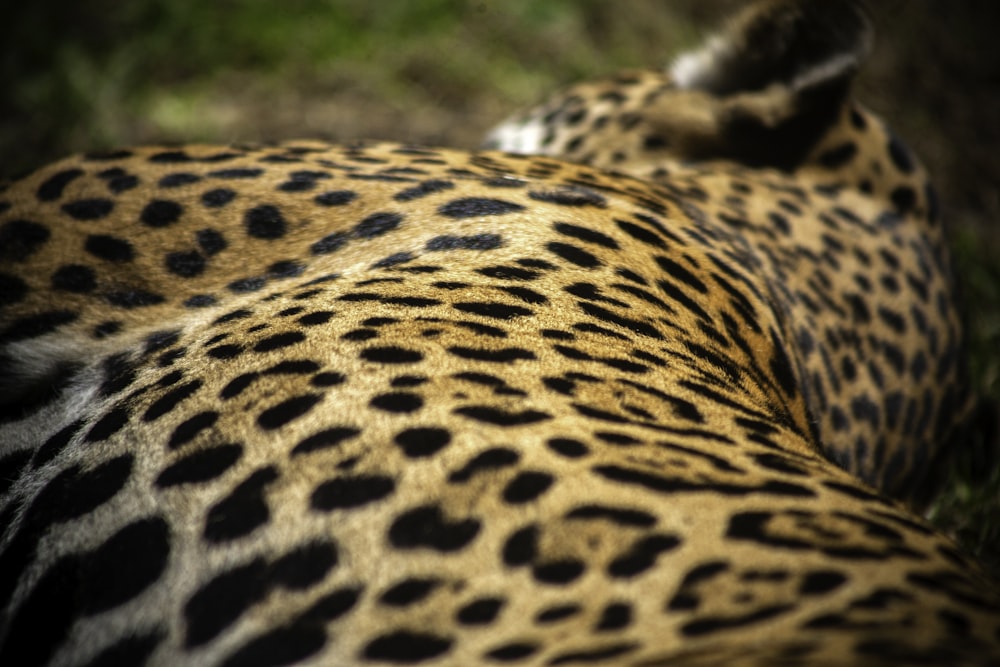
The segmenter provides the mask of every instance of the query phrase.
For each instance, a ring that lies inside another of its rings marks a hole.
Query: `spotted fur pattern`
[[[551,117],[530,114],[502,132],[554,138],[543,145],[566,159],[378,144],[339,146],[303,141],[268,147],[143,148],[69,158],[17,181],[0,195],[0,397],[0,664],[33,665],[858,665],[986,665],[1000,658],[1000,591],[944,536],[864,479],[905,498],[919,493],[928,459],[958,413],[957,328],[940,228],[923,170],[878,121],[845,98],[790,151],[746,157],[748,149],[696,159],[682,146],[725,146],[731,126],[710,142],[685,143],[685,119],[724,104],[651,73],[619,78],[562,98]],[[622,118],[672,96],[679,147]],[[762,17],[798,11],[799,3],[764,3]],[[592,139],[622,152],[580,156]],[[790,118],[814,112],[808,105],[784,113]]]

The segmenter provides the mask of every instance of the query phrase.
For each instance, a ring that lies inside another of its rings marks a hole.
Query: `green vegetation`
[[[347,139],[361,135],[473,146],[482,131],[514,107],[532,101],[559,82],[574,80],[626,64],[645,65],[649,56],[664,62],[672,45],[695,38],[688,21],[673,21],[653,3],[632,3],[640,9],[623,22],[609,3],[590,0],[511,0],[484,2],[457,0],[286,0],[278,4],[264,0],[160,0],[59,2],[18,3],[2,11],[13,13],[4,24],[17,26],[0,63],[0,76],[10,94],[0,101],[0,153],[9,156],[2,173],[24,170],[65,152],[144,141],[265,140],[307,135]]]
[[[11,176],[72,151],[143,142],[218,141],[262,141],[307,136],[345,140],[362,137],[394,138],[423,143],[471,147],[488,127],[515,109],[568,82],[627,67],[661,66],[739,2],[735,0],[621,0],[215,0],[43,0],[5,4],[0,12],[6,42],[0,56],[0,138],[0,176]],[[956,266],[965,288],[973,380],[988,400],[953,468],[948,488],[931,515],[1000,574],[1000,225],[1000,149],[1000,88],[992,84],[1000,71],[1000,50],[993,48],[993,26],[1000,24],[1000,4],[954,3],[944,15],[925,2],[872,4],[881,40],[859,86],[859,97],[891,121],[925,159],[942,190],[946,216],[953,232]]]

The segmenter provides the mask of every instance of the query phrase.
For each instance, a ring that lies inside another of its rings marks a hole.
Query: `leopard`
[[[576,86],[499,124],[479,150],[458,150],[394,142],[294,140],[272,145],[141,146],[72,156],[8,183],[0,202],[0,664],[69,666],[490,665],[740,666],[989,665],[1000,661],[1000,585],[921,515],[940,463],[956,445],[970,398],[943,220],[926,169],[881,119],[852,100],[851,85],[870,48],[872,26],[852,0],[760,0],[665,71],[634,71]]]

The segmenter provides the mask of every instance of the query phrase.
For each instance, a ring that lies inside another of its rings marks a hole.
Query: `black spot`
[[[487,349],[470,348],[453,346],[448,348],[448,352],[460,358],[497,363],[509,363],[520,359],[531,360],[536,358],[532,351],[519,348]]]
[[[143,355],[149,355],[154,352],[160,351],[176,344],[180,338],[180,330],[160,330],[146,336],[144,343]]]
[[[254,292],[260,290],[266,285],[267,279],[262,276],[256,276],[236,280],[229,283],[226,287],[231,291],[238,294]]]
[[[143,416],[143,421],[147,422],[151,422],[168,413],[173,410],[176,406],[194,394],[202,385],[201,380],[195,380],[175,388],[163,395],[152,404],[146,411]]]
[[[394,199],[402,202],[415,200],[435,193],[450,190],[454,188],[454,184],[449,181],[433,179],[422,182],[418,185],[395,194]]]
[[[220,476],[232,467],[242,457],[243,447],[237,444],[227,444],[196,451],[172,464],[161,472],[155,480],[156,487],[165,488],[186,484],[203,482],[212,480]]]
[[[408,413],[413,412],[421,408],[424,402],[422,397],[416,394],[405,392],[390,392],[392,393],[381,394],[372,398],[370,403],[372,407],[388,412],[401,413]]]
[[[224,179],[251,179],[256,178],[264,173],[264,170],[260,168],[231,168],[216,170],[208,173],[209,177]]]
[[[847,581],[847,577],[840,573],[835,571],[824,570],[811,572],[805,576],[800,586],[799,591],[799,595],[814,595],[827,593],[836,589],[843,585]]]
[[[166,567],[170,552],[169,528],[167,522],[158,516],[127,525],[105,541],[98,549],[85,556],[84,572],[81,578],[84,589],[79,596],[82,601],[82,612],[87,615],[96,614],[119,606],[133,599],[157,581]]]
[[[554,228],[558,233],[590,243],[613,249],[619,249],[619,244],[614,239],[600,232],[584,227],[567,223],[555,223]]]
[[[224,188],[218,188],[204,192],[201,196],[201,201],[204,206],[208,208],[220,208],[228,204],[236,197],[236,193],[232,190]]]
[[[341,190],[337,191],[329,191],[316,196],[314,202],[323,206],[343,206],[353,201],[358,197],[355,192],[347,190]]]
[[[293,260],[282,260],[271,264],[267,269],[267,273],[269,277],[278,279],[295,277],[301,275],[305,269],[305,266],[298,262]]]
[[[227,344],[225,345],[219,345],[206,350],[206,355],[217,359],[231,359],[237,357],[243,352],[243,348],[238,345],[232,344]]]
[[[82,424],[77,422],[63,429],[49,439],[33,457],[31,452],[26,450],[19,450],[0,458],[0,494],[6,493],[9,489],[19,478],[30,462],[34,461],[32,467],[36,468],[53,457],[66,446],[74,434],[78,432]],[[46,453],[42,455],[42,449],[47,449]],[[6,531],[7,525],[0,524]],[[55,439],[55,445],[48,444]]]
[[[112,305],[128,309],[147,307],[163,303],[166,299],[161,295],[138,288],[134,289],[111,292],[104,294],[105,300]]]
[[[116,496],[130,478],[134,462],[132,455],[122,455],[84,472],[77,466],[64,469],[53,477],[39,492],[24,511],[24,519],[0,555],[0,598],[9,601],[20,579],[20,574],[34,556],[37,541],[52,523],[68,521],[91,512]],[[67,571],[60,573],[58,562],[44,577],[51,577],[52,590],[46,591],[40,582],[19,611],[18,618],[45,624],[36,627],[50,628],[49,621],[57,626],[63,621],[68,624],[75,613],[75,591],[68,599],[66,593],[78,585],[79,565],[65,560]],[[65,617],[52,616],[53,609],[44,609],[46,605],[66,612]],[[33,609],[31,600],[36,600],[44,606]],[[16,618],[9,627],[18,627]]]
[[[169,226],[177,222],[183,212],[181,205],[173,201],[167,200],[153,200],[146,205],[140,215],[140,220],[145,224],[151,227],[157,228]]]
[[[554,482],[554,478],[546,473],[531,471],[521,472],[504,487],[502,496],[504,501],[509,504],[521,504],[533,501],[546,492]]]
[[[444,251],[461,249],[470,250],[491,250],[503,246],[502,238],[499,234],[489,233],[482,233],[474,235],[464,236],[443,235],[434,237],[427,242],[425,247],[429,251]]]
[[[8,634],[4,643],[0,648],[0,659],[4,664],[31,665],[49,664],[49,659],[69,633],[70,628],[79,612],[79,605],[71,603],[81,585],[80,556],[68,556],[59,560],[46,571],[13,615],[6,618]],[[73,597],[67,600],[67,591],[73,591]]]
[[[168,443],[168,447],[172,449],[176,449],[181,447],[193,440],[200,432],[213,426],[216,422],[219,416],[219,412],[209,411],[205,411],[194,415],[179,424],[174,430]]]
[[[596,268],[602,264],[595,256],[584,250],[574,245],[558,242],[549,242],[546,247],[549,251],[574,264],[586,268]]]
[[[318,403],[322,400],[322,394],[305,394],[287,399],[276,405],[263,411],[257,418],[258,425],[267,430],[274,430],[306,414]]]
[[[129,241],[108,235],[89,235],[85,242],[84,249],[89,253],[101,259],[114,262],[125,262],[132,261],[134,257],[134,249]]]
[[[891,136],[888,145],[890,157],[894,165],[902,172],[906,174],[912,173],[915,167],[912,157],[908,148],[895,136]]]
[[[551,419],[551,415],[543,412],[532,410],[526,410],[518,412],[504,410],[487,406],[465,406],[467,407],[456,408],[453,412],[480,422],[507,427],[516,426],[521,426]]]
[[[368,348],[362,351],[360,356],[365,360],[385,364],[404,364],[420,362],[423,358],[423,354],[417,351],[407,349],[395,346],[389,346],[385,347],[376,347]]]
[[[796,606],[789,604],[784,605],[775,605],[759,607],[752,612],[742,615],[719,617],[703,617],[685,624],[681,628],[681,633],[686,636],[693,637],[698,637],[728,629],[753,625],[774,617],[787,613],[793,610]]]
[[[379,598],[380,603],[388,606],[403,607],[411,605],[424,599],[434,591],[442,583],[437,579],[407,579],[394,585],[384,592]]]
[[[584,663],[606,663],[607,659],[618,657],[634,651],[639,647],[636,643],[626,642],[587,651],[578,651],[562,653],[551,658],[547,664],[552,666],[563,665],[576,665]]]
[[[84,159],[91,161],[109,161],[123,159],[130,157],[134,154],[131,151],[123,149],[117,149],[119,150],[97,151],[89,152],[84,155]]]
[[[354,228],[353,232],[356,236],[367,239],[374,238],[385,234],[399,226],[403,219],[400,214],[394,213],[381,212],[370,215],[363,220]]]
[[[123,173],[108,179],[108,189],[114,193],[117,194],[133,189],[138,186],[140,182],[138,176]]]
[[[251,237],[271,240],[285,236],[287,224],[279,209],[272,205],[263,204],[247,210],[244,217],[244,225],[247,232]]]
[[[600,208],[606,207],[607,203],[604,197],[591,190],[579,186],[547,191],[535,191],[529,192],[529,196],[532,200],[556,204],[561,206],[574,207],[592,206]]]
[[[361,595],[361,590],[356,588],[346,588],[336,590],[322,597],[298,618],[302,622],[311,624],[315,623],[324,624],[338,618],[352,609]]]
[[[346,381],[346,376],[340,373],[334,372],[317,373],[310,381],[310,384],[316,387],[330,387],[340,385]]]
[[[666,149],[670,144],[667,138],[661,135],[648,135],[643,138],[643,149],[652,151]]]
[[[265,487],[279,478],[278,472],[271,466],[257,470],[241,483],[226,497],[210,508],[207,514],[203,531],[203,537],[210,542],[223,542],[237,539],[249,534],[258,527],[267,523],[270,513],[264,494]]]
[[[37,191],[36,195],[39,200],[48,202],[56,200],[61,197],[66,186],[74,180],[84,174],[83,170],[75,168],[61,171],[51,176],[40,185]]]
[[[272,335],[259,341],[252,349],[256,352],[268,352],[285,348],[296,344],[306,340],[306,336],[300,331],[290,331]]]
[[[293,359],[280,362],[263,371],[262,374],[267,375],[307,375],[316,372],[319,368],[319,364],[311,360],[301,359],[295,360]]]
[[[435,658],[448,652],[453,644],[452,639],[424,633],[420,633],[404,630],[399,630],[375,638],[365,646],[363,654],[367,660],[380,661],[398,664],[414,664]]]
[[[97,442],[106,440],[119,431],[128,422],[130,415],[126,407],[119,405],[104,415],[93,425],[84,438],[84,442]]]
[[[308,543],[297,547],[272,563],[269,574],[272,582],[290,590],[304,591],[323,580],[332,568],[336,566],[339,559],[337,549],[333,543],[322,541]]]
[[[331,479],[318,486],[311,496],[311,506],[315,509],[321,511],[331,511],[339,509],[354,509],[379,500],[388,496],[395,490],[395,483],[392,478],[384,476],[357,476]]]
[[[664,256],[658,255],[655,260],[661,269],[673,278],[701,293],[707,293],[708,290],[705,284],[688,269],[678,262]]]
[[[52,288],[82,294],[92,292],[97,287],[96,275],[93,269],[87,266],[72,264],[61,266],[52,276]],[[4,293],[2,281],[0,281],[0,301],[4,300]]]
[[[766,468],[787,474],[798,476],[806,476],[810,474],[805,468],[787,457],[777,454],[767,453],[753,455],[753,459],[762,466]]]
[[[694,590],[695,585],[701,582],[710,580],[720,574],[726,572],[730,569],[730,565],[723,561],[711,561],[692,568],[684,577],[678,591],[667,604],[666,609],[670,611],[686,611],[695,610],[701,605],[701,600]]]
[[[329,254],[334,252],[344,246],[348,240],[348,234],[344,232],[335,232],[324,237],[310,246],[311,253],[317,255]]]
[[[537,556],[538,528],[534,525],[529,525],[514,532],[505,542],[502,552],[503,561],[507,566],[515,567],[531,563]]]
[[[858,151],[855,142],[848,141],[826,150],[818,156],[818,160],[821,166],[828,169],[840,168],[849,162],[856,156]]]
[[[63,428],[47,439],[31,458],[32,468],[37,468],[56,457],[69,443],[74,436],[81,430],[85,423],[83,419],[79,419]],[[19,453],[15,453],[5,459],[6,463],[1,466],[4,470],[0,470],[0,493],[6,492],[6,487],[18,477],[12,468],[17,468],[18,466],[11,464],[13,456],[15,461]]]
[[[317,311],[305,315],[299,318],[297,322],[305,326],[315,326],[327,323],[335,314],[335,313],[328,311]]]
[[[221,663],[221,667],[276,667],[296,664],[320,652],[326,644],[327,638],[325,630],[314,624],[293,624],[288,626],[274,628],[256,637],[243,645]]]
[[[64,310],[43,312],[39,314],[14,320],[0,334],[0,342],[12,342],[39,337],[57,330],[60,326],[75,321],[78,317],[77,313]]]
[[[93,335],[95,339],[102,339],[119,332],[122,327],[122,323],[117,321],[106,321],[94,326]]]
[[[299,442],[292,451],[293,456],[321,450],[339,446],[342,442],[354,438],[362,432],[358,429],[349,427],[340,427],[325,430],[308,437]]]
[[[278,186],[278,191],[289,192],[302,192],[315,189],[317,185],[317,180],[330,178],[330,174],[324,172],[314,171],[296,171],[289,174],[289,180],[282,183]]]
[[[394,378],[391,382],[391,387],[402,388],[422,386],[428,382],[428,378],[422,376],[408,375],[404,375]]]
[[[188,251],[186,252],[176,252],[168,253],[165,258],[165,267],[172,273],[178,276],[186,278],[194,277],[202,273],[205,268],[205,259],[198,251]]]
[[[915,207],[917,200],[917,195],[914,189],[908,186],[898,186],[891,191],[890,196],[891,200],[899,213],[904,215],[908,213]]]
[[[535,580],[541,583],[556,585],[566,585],[580,577],[585,572],[585,566],[583,562],[573,559],[568,559],[535,564],[532,570],[532,574]]]
[[[452,435],[446,430],[441,428],[425,427],[407,429],[398,433],[393,440],[403,451],[408,458],[420,458],[432,456],[450,443]]]
[[[452,306],[458,310],[475,314],[485,317],[505,320],[523,316],[532,315],[533,311],[522,307],[493,302],[485,303],[456,303]]]
[[[10,220],[0,226],[0,259],[16,261],[25,259],[37,251],[50,238],[50,231],[44,226],[34,222],[23,220]]]
[[[112,200],[99,199],[87,199],[70,202],[62,205],[62,210],[71,217],[77,220],[84,221],[90,221],[99,219],[105,217],[113,210],[114,206]]]
[[[455,200],[441,206],[437,211],[442,215],[456,219],[485,216],[501,215],[524,210],[524,206],[513,202],[496,199],[471,197]]]
[[[268,591],[267,564],[261,559],[257,559],[239,567],[223,572],[207,583],[191,596],[185,605],[184,612],[187,628],[184,644],[186,648],[193,648],[209,642],[240,617],[244,611],[261,599]]]
[[[159,180],[157,184],[160,188],[175,188],[199,182],[203,179],[201,176],[191,173],[178,172],[166,175]]]
[[[170,151],[164,151],[153,155],[148,158],[151,163],[165,164],[176,163],[186,163],[192,161],[192,157],[182,150],[172,150]]]
[[[576,615],[580,613],[581,607],[575,604],[565,604],[545,609],[536,615],[535,619],[535,623],[540,624],[544,624],[556,622]]]
[[[386,268],[406,263],[414,260],[417,257],[412,253],[407,251],[392,254],[378,261],[371,265],[372,269],[381,268]]]
[[[527,281],[537,279],[541,274],[541,272],[513,266],[507,266],[499,265],[476,269],[476,272],[488,277],[496,278],[506,280],[523,280]]]
[[[595,630],[599,632],[617,630],[624,628],[631,624],[632,620],[632,606],[626,603],[614,603],[607,605],[603,611]]]
[[[406,549],[426,548],[441,552],[451,552],[461,550],[474,540],[480,531],[480,522],[474,519],[450,521],[445,517],[440,507],[435,505],[427,505],[407,511],[395,519],[389,530],[389,539],[395,548]]]
[[[493,470],[514,465],[519,461],[520,456],[517,452],[503,448],[492,448],[478,454],[462,468],[451,473],[447,480],[452,483],[465,483],[477,474],[483,471]]]
[[[509,662],[516,662],[528,657],[537,652],[539,647],[533,644],[522,642],[518,642],[501,646],[491,650],[484,655],[492,661]]]
[[[217,254],[226,248],[228,244],[223,235],[219,232],[213,229],[201,229],[196,234],[196,240],[199,246],[206,255],[211,256]]]
[[[631,546],[628,551],[613,560],[608,567],[608,572],[612,577],[623,578],[635,577],[653,566],[660,554],[673,550],[680,545],[681,539],[671,535],[651,535],[640,539]]]
[[[579,458],[585,456],[589,453],[588,447],[582,443],[576,440],[564,438],[553,438],[547,441],[547,445],[555,452],[567,458]]]
[[[464,606],[457,612],[456,619],[460,624],[467,625],[483,625],[492,623],[500,612],[505,603],[504,599],[498,598],[482,598],[469,603]]]

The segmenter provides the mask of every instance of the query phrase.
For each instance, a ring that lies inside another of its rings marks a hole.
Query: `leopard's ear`
[[[675,60],[671,68],[673,79],[680,88],[701,91],[720,97],[760,91],[777,86],[796,96],[817,89],[837,88],[845,91],[858,68],[870,51],[873,33],[870,22],[861,7],[861,0],[767,0],[753,4],[735,17],[723,31],[707,40],[699,49],[682,55]]]

